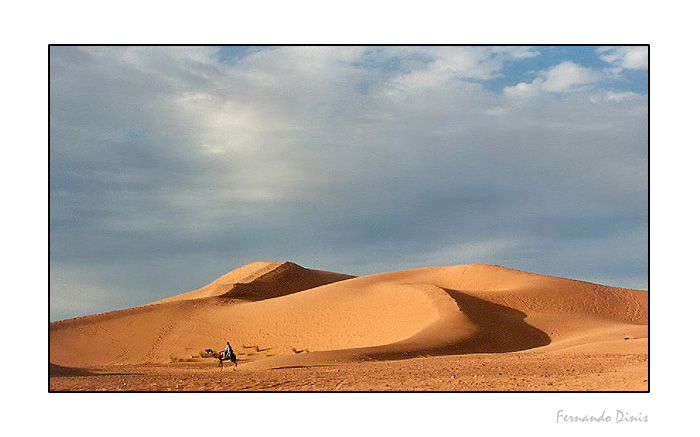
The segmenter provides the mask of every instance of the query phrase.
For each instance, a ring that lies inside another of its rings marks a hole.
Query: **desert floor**
[[[256,370],[236,368],[229,362],[220,370],[213,359],[161,364],[99,366],[87,370],[52,366],[49,386],[50,391],[183,391],[190,392],[213,391],[402,391],[630,391],[648,391],[648,354],[588,354],[584,353],[540,354],[529,351],[503,354],[483,354],[416,358],[394,361],[372,361],[314,366]]]

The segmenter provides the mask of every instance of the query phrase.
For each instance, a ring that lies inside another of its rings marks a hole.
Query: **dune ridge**
[[[220,347],[230,340],[242,368],[268,368],[363,360],[392,360],[421,356],[484,353],[504,353],[528,350],[561,353],[571,350],[643,350],[647,347],[648,327],[648,295],[647,291],[626,289],[531,273],[485,264],[472,264],[444,267],[428,267],[359,277],[306,269],[291,262],[261,262],[243,266],[197,290],[133,309],[50,323],[50,362],[68,367],[157,362],[191,359],[204,349]]]

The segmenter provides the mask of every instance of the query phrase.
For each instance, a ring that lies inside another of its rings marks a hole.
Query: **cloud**
[[[565,61],[558,65],[549,69],[542,73],[543,80],[541,84],[542,89],[546,91],[563,92],[580,89],[581,86],[592,84],[600,80],[600,74],[589,68],[583,67],[573,62]]]
[[[399,62],[401,73],[390,78],[388,85],[410,91],[414,91],[427,88],[434,89],[435,86],[443,85],[450,81],[465,81],[476,82],[492,79],[500,74],[505,63],[538,56],[539,54],[536,50],[526,47],[503,47],[499,48],[475,47],[449,47],[397,47],[382,51],[375,55],[377,60],[381,62],[391,59],[403,59],[403,62]]]
[[[570,61],[565,61],[546,70],[539,72],[537,77],[530,83],[522,82],[516,85],[504,88],[504,93],[511,96],[523,96],[534,95],[540,92],[571,92],[584,90],[588,88],[593,84],[601,80],[603,76],[601,72],[582,66]]]
[[[596,50],[600,54],[600,58],[604,61],[612,64],[617,67],[625,69],[648,69],[648,47],[644,46],[624,46],[620,47],[602,47]]]
[[[623,92],[612,90],[606,90],[606,91],[594,94],[590,96],[591,101],[596,102],[605,101],[609,101],[620,102],[634,100],[639,100],[643,98],[640,94],[633,92]]]
[[[95,303],[91,308],[152,301],[199,287],[234,268],[258,260],[291,260],[312,268],[362,274],[427,265],[491,262],[512,267],[587,278],[596,273],[581,266],[615,261],[617,253],[605,246],[605,235],[643,253],[642,244],[621,235],[646,229],[647,177],[647,101],[637,94],[595,88],[602,82],[598,72],[572,61],[539,68],[536,78],[493,93],[487,84],[506,74],[505,65],[539,59],[539,50],[522,47],[281,47],[250,51],[227,61],[212,47],[170,48],[128,47],[51,47],[50,241],[53,279],[69,277],[84,289],[111,290],[120,297]],[[592,248],[578,255],[570,248],[597,237],[601,245],[599,254]],[[629,278],[630,267],[621,266],[619,276]]]

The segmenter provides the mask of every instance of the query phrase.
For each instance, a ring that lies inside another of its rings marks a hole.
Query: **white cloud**
[[[648,69],[648,47],[644,46],[623,46],[619,47],[602,47],[596,50],[600,54],[600,58],[604,61],[625,69]]]
[[[584,67],[568,60],[561,63],[546,70],[538,72],[538,76],[530,83],[522,82],[514,86],[504,87],[503,91],[506,96],[515,97],[519,97],[534,96],[541,92],[563,93],[586,90],[589,86],[598,82],[604,77],[601,73],[590,68]]]
[[[545,91],[558,92],[566,92],[578,90],[583,86],[598,82],[601,78],[601,74],[591,69],[569,61],[565,61],[541,73],[542,82],[538,85]]]
[[[401,59],[398,74],[391,75],[387,83],[387,88],[405,92],[418,92],[422,90],[445,86],[450,82],[463,81],[479,82],[495,78],[500,75],[505,63],[539,56],[539,51],[529,47],[476,47],[445,46],[441,47],[389,47],[374,54],[379,62],[387,62],[391,60]]]
[[[541,81],[535,81],[531,83],[522,82],[516,85],[512,86],[508,86],[503,88],[504,95],[511,97],[523,97],[534,96],[540,93],[540,87]]]
[[[642,97],[640,94],[632,92],[621,92],[613,90],[608,90],[603,92],[590,95],[590,100],[593,102],[609,101],[616,102],[620,102],[641,99]]]

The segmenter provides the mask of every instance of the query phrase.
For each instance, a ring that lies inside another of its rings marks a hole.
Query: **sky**
[[[292,261],[308,268],[361,275],[429,266],[444,266],[479,262],[622,287],[648,289],[649,142],[647,47],[543,46],[298,46],[254,47],[177,46],[53,46],[49,48],[49,319],[56,320],[137,306],[202,287],[223,274],[254,261]]]

